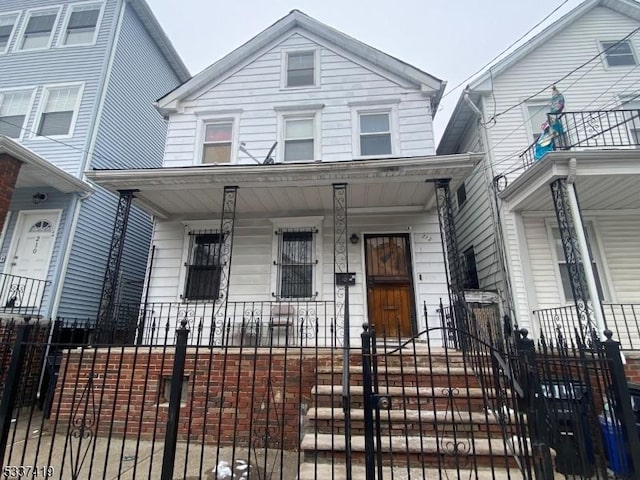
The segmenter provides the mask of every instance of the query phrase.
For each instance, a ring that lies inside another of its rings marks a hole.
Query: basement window
[[[168,406],[170,402],[171,390],[172,376],[163,376],[161,379],[161,384],[160,393],[159,404]],[[185,407],[187,398],[188,390],[188,377],[184,376],[182,383],[181,390],[180,405]]]

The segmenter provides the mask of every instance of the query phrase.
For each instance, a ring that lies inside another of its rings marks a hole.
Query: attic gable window
[[[45,10],[29,12],[19,45],[19,50],[31,50],[48,48],[51,45],[55,24],[58,17],[59,9],[53,10]]]
[[[315,86],[315,51],[306,51],[304,52],[288,52],[286,56],[286,87],[292,87]]]
[[[17,22],[18,14],[12,14],[8,15],[4,15],[0,16],[0,54],[4,53],[8,50],[9,44],[15,28]]]
[[[392,152],[390,116],[389,112],[367,112],[359,114],[360,151],[360,155],[364,156],[381,155],[390,155]]]
[[[608,41],[606,42],[601,42],[602,49],[604,52],[604,56],[609,67],[628,66],[635,66],[637,62],[636,62],[630,41]]]
[[[71,45],[82,45],[93,44],[101,11],[101,4],[95,4],[93,5],[88,5],[72,6],[70,10],[62,40],[62,44],[66,46]]]

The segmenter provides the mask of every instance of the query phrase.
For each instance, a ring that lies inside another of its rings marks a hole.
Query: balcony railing
[[[40,314],[44,294],[49,282],[45,280],[40,280],[32,278],[6,274],[0,274],[0,313],[15,315],[35,316]]]
[[[342,345],[343,333],[343,323],[336,320],[334,303],[325,301],[278,302],[274,301],[262,302],[228,302],[226,309],[210,303],[149,303],[145,306],[135,305],[117,305],[113,321],[114,331],[121,332],[116,335],[127,337],[125,341],[149,345],[174,345],[176,329],[180,327],[183,320],[187,321],[187,327],[190,331],[188,341],[190,345],[215,345],[269,347],[302,346],[336,347]]]
[[[640,110],[610,110],[608,111],[592,111],[566,112],[559,114],[547,114],[547,121],[548,127],[543,134],[520,155],[525,168],[528,168],[543,157],[548,151],[597,148],[640,148]]]
[[[544,338],[555,343],[568,345],[575,344],[577,338],[584,342],[588,342],[593,334],[602,339],[602,332],[594,332],[595,326],[586,325],[583,319],[579,318],[575,306],[568,306],[539,310],[535,312]],[[621,349],[640,351],[640,304],[603,304],[606,328],[610,329],[613,333],[613,338],[621,342]]]

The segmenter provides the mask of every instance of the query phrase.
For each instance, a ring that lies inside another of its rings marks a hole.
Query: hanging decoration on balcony
[[[545,122],[541,126],[542,132],[536,142],[534,149],[534,158],[536,161],[541,159],[546,153],[555,149],[557,138],[562,138],[564,131],[560,118],[565,106],[565,101],[564,97],[554,84],[551,89],[550,109]]]

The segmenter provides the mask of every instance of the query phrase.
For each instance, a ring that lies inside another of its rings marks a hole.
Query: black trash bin
[[[588,387],[583,383],[571,381],[567,382],[553,380],[541,383],[542,403],[546,406],[549,431],[549,444],[556,452],[555,463],[557,472],[567,475],[577,475],[588,477],[594,475],[595,467],[592,441],[587,419],[588,415],[589,393]]]

